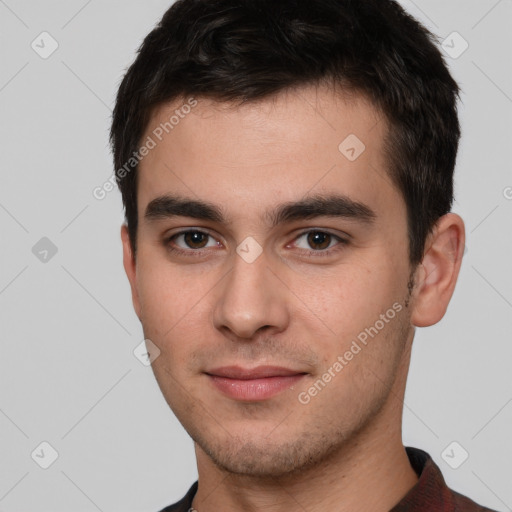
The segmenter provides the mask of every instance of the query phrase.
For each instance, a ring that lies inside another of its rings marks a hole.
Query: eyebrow
[[[373,224],[378,215],[366,204],[351,199],[347,196],[338,194],[308,196],[298,201],[284,203],[271,210],[264,212],[263,217],[273,227],[284,223],[288,223],[298,220],[305,220],[320,217],[328,217],[345,218],[369,225]],[[148,221],[153,221],[178,217],[190,217],[198,220],[209,221],[222,224],[230,223],[222,208],[210,202],[179,196],[166,194],[150,201],[145,210],[144,218]]]

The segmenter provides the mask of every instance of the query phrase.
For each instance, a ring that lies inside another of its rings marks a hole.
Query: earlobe
[[[416,284],[415,297],[411,319],[412,324],[418,327],[424,327],[432,325],[438,322],[443,318],[454,291],[462,260],[465,242],[465,230],[463,220],[457,214],[449,213],[439,219],[432,233],[427,240],[423,259],[416,272]]]
[[[141,310],[137,287],[136,272],[136,264],[133,253],[126,224],[121,225],[121,237],[123,249],[123,265],[130,284],[134,309],[139,319],[141,319]]]

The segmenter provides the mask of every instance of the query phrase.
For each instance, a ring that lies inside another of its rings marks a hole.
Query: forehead
[[[206,200],[221,207],[228,217],[262,218],[262,211],[268,211],[278,203],[296,201],[311,195],[339,193],[361,203],[372,204],[372,209],[383,211],[404,206],[400,195],[388,176],[383,142],[389,128],[383,115],[360,94],[344,95],[325,87],[312,86],[283,92],[271,98],[243,104],[220,102],[205,98],[183,98],[161,106],[154,111],[142,141],[152,140],[153,147],[139,164],[138,189],[139,216],[143,216],[146,206],[155,198],[168,194]]]

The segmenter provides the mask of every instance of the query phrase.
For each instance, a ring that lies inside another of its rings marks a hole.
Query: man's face
[[[384,425],[384,418],[400,423],[400,408],[397,399],[407,371],[408,348],[413,336],[407,299],[410,273],[405,202],[388,177],[383,142],[388,127],[377,111],[360,97],[345,100],[326,89],[311,87],[281,94],[273,99],[237,107],[202,99],[159,141],[153,132],[187,102],[175,102],[157,110],[142,141],[150,136],[158,143],[140,163],[138,189],[139,220],[136,264],[132,284],[135,307],[145,334],[161,351],[152,366],[166,400],[202,452],[229,471],[274,476],[318,462],[346,445],[365,427]],[[164,196],[207,203],[217,208],[224,218],[205,218],[203,208],[188,209],[187,216],[162,214],[176,212],[169,203],[152,204],[146,217],[149,203]],[[271,214],[281,207],[313,198],[334,198],[344,198],[346,203],[312,203],[309,211],[297,207],[280,216]],[[288,370],[264,369],[256,381],[218,369],[235,366],[242,371],[269,366]],[[130,256],[125,242],[125,259]]]

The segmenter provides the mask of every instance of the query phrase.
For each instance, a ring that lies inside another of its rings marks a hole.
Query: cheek
[[[376,321],[381,313],[392,307],[393,303],[401,300],[403,293],[401,282],[402,277],[394,266],[390,258],[377,257],[372,260],[360,261],[356,264],[338,266],[332,272],[320,279],[302,280],[302,287],[297,287],[297,294],[313,314],[312,320],[322,320],[331,333],[344,339],[354,335],[359,330]]]
[[[145,336],[150,339],[160,348],[163,358],[174,371],[178,371],[172,361],[184,361],[188,359],[190,351],[208,335],[208,330],[211,326],[211,317],[212,305],[210,300],[212,288],[220,278],[213,272],[199,272],[199,266],[189,271],[177,267],[160,257],[140,259],[140,267],[138,271],[139,283],[139,298],[141,306],[141,319]]]
[[[141,320],[145,328],[150,328],[153,333],[162,336],[170,335],[191,310],[197,299],[194,293],[193,281],[187,280],[182,277],[168,264],[159,263],[157,258],[142,260],[138,270],[139,294],[139,299],[141,307]]]

